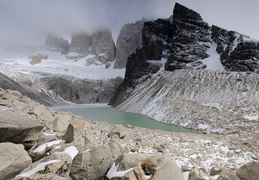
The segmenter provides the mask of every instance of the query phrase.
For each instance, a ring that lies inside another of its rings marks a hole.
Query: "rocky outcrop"
[[[97,57],[94,58],[96,63],[104,64],[115,59],[115,45],[113,40],[112,37],[111,31],[107,29],[104,30],[100,30],[92,34],[83,33],[72,36],[71,44],[67,51],[66,52],[66,57],[69,58],[73,59],[77,59],[85,57],[89,55],[93,55]]]
[[[169,71],[174,71],[172,70],[187,68],[188,64],[190,64],[195,67],[201,65],[198,63],[194,63],[195,61],[204,59],[210,56],[206,52],[209,48],[206,43],[210,42],[210,28],[208,24],[204,22],[200,15],[194,11],[183,6],[177,3],[176,3],[174,8],[173,15],[171,20],[172,32],[172,41],[171,52],[165,65],[165,69]]]
[[[211,30],[212,32],[212,38],[217,44],[217,51],[220,55],[221,61],[224,66],[226,70],[235,71],[259,71],[259,60],[258,62],[259,56],[259,42],[250,38],[247,36],[238,33],[234,31],[228,31],[222,28],[213,25]]]
[[[1,164],[0,169],[0,179],[7,180],[5,179],[10,179],[14,178],[17,174],[23,170],[32,163],[32,161],[30,157],[26,151],[24,149],[23,145],[19,144],[15,144],[8,142],[4,143],[0,143],[0,160]]]
[[[135,22],[137,23],[125,24],[120,31],[117,41],[116,46],[116,58],[114,68],[125,68],[127,63],[128,56],[135,52],[136,49],[142,45],[142,29],[144,24],[144,20],[140,21]]]
[[[221,69],[233,71],[250,71],[255,72],[259,70],[258,51],[258,44],[259,42],[239,33],[222,29],[215,26],[210,27],[208,23],[204,22],[200,14],[177,3],[176,3],[174,8],[173,15],[167,19],[159,19],[155,21],[145,22],[142,32],[142,46],[128,57],[124,82],[119,87],[115,95],[111,100],[110,103],[116,106],[131,96],[135,87],[143,82],[154,74],[161,70],[172,71],[179,69],[190,69],[194,70],[210,68],[215,70],[217,65],[209,65],[217,62]]]
[[[57,51],[63,53],[69,48],[70,44],[67,40],[64,40],[61,36],[52,34],[48,34],[44,47],[48,49],[53,51]]]

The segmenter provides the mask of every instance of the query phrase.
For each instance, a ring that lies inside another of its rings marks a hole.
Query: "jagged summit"
[[[174,9],[173,12],[173,19],[178,19],[184,21],[184,20],[188,20],[203,21],[203,20],[199,13],[196,12],[178,3],[175,3]]]

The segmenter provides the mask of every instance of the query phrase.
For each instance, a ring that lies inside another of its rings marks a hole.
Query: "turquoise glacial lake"
[[[125,126],[128,125],[147,128],[152,129],[157,129],[167,131],[177,132],[192,133],[199,133],[199,131],[195,130],[167,124],[156,121],[152,119],[147,116],[139,114],[126,112],[117,111],[113,109],[109,106],[105,104],[84,104],[80,105],[72,105],[58,106],[52,107],[50,108],[57,109],[58,109],[65,112],[70,112],[75,115],[83,117],[87,119],[106,122],[112,124],[120,124]]]

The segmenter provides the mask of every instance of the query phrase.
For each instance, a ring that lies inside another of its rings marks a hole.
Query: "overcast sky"
[[[131,23],[144,17],[149,18],[167,18],[172,14],[175,0],[0,0],[0,25],[1,41],[7,41],[11,39],[17,41],[29,44],[32,44],[32,40],[37,40],[44,43],[44,39],[47,33],[50,32],[65,34],[69,34],[82,31],[92,32],[96,29],[109,26],[112,30],[114,39],[116,39],[120,29],[125,23]],[[200,13],[204,20],[210,24],[214,24],[229,30],[234,30],[259,40],[259,9],[259,0],[178,0],[178,2]]]

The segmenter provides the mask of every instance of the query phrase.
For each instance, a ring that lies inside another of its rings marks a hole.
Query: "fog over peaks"
[[[248,35],[259,40],[259,35],[258,31],[259,25],[257,18],[259,15],[258,7],[259,1],[255,0],[244,1],[242,0],[229,1],[219,0],[197,0],[193,1],[189,0],[127,0],[0,0],[0,24],[1,42],[13,42],[23,44],[43,44],[48,33],[57,33],[63,36],[70,36],[72,34],[84,31],[90,33],[96,30],[108,27],[112,29],[114,39],[116,40],[122,26],[126,23],[132,23],[143,18],[168,18],[172,13],[175,2],[182,4],[200,13],[204,20],[229,30],[234,30]]]

